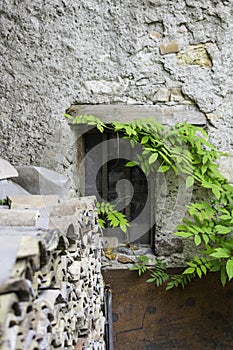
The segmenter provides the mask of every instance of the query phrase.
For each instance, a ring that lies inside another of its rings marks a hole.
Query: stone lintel
[[[74,117],[80,115],[92,115],[101,119],[105,123],[110,123],[114,121],[130,122],[137,119],[147,118],[154,117],[154,121],[167,125],[173,125],[177,123],[185,122],[196,125],[203,126],[206,124],[206,118],[204,113],[200,112],[195,105],[175,105],[171,106],[151,105],[72,105],[67,112]]]

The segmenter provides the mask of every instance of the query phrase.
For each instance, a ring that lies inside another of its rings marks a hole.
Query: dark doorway
[[[127,167],[126,164],[130,161],[135,160],[136,153],[142,151],[138,148],[133,150],[128,140],[123,139],[110,132],[101,134],[94,129],[84,134],[84,156],[85,178],[85,195],[91,195],[95,194],[99,202],[103,201],[107,201],[116,205],[116,209],[124,213],[131,224],[129,231],[129,238],[131,242],[137,242],[143,244],[151,244],[154,231],[154,224],[152,219],[153,215],[153,211],[151,207],[152,198],[149,189],[149,177],[145,175],[139,166]],[[124,241],[125,236],[121,236],[121,240]],[[140,234],[134,230],[139,231],[140,225]]]

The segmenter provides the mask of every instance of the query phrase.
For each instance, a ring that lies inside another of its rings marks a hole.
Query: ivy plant
[[[193,240],[194,244],[200,249],[200,257],[195,256],[189,261],[182,274],[168,277],[164,263],[158,260],[154,270],[147,266],[146,257],[139,257],[133,269],[138,271],[140,275],[149,269],[152,277],[147,282],[155,282],[157,286],[166,283],[168,289],[181,285],[183,287],[193,279],[197,277],[201,278],[209,272],[218,272],[223,286],[233,278],[233,188],[226,179],[219,173],[217,162],[218,157],[226,154],[217,150],[215,146],[208,141],[208,135],[204,129],[187,123],[181,123],[168,127],[154,121],[154,118],[137,120],[128,123],[116,122],[106,125],[99,119],[93,116],[81,116],[73,117],[66,115],[74,124],[85,123],[95,126],[101,133],[107,128],[129,140],[132,147],[139,143],[142,147],[142,152],[136,155],[136,158],[127,163],[127,167],[140,166],[146,175],[152,173],[173,171],[176,176],[180,175],[185,176],[186,188],[197,186],[205,189],[210,200],[197,201],[189,205],[187,217],[183,219],[183,223],[176,228],[175,235],[186,239]],[[116,214],[110,226],[116,227],[120,222],[124,232],[129,224],[122,223],[120,218]],[[100,221],[101,225],[105,223]]]

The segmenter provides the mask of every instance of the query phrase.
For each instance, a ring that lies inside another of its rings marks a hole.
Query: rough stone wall
[[[34,163],[68,173],[74,161],[74,155],[70,149],[74,141],[68,127],[62,118],[64,112],[73,102],[90,104],[103,103],[152,104],[162,103],[170,104],[184,100],[188,103],[194,103],[204,112],[210,122],[209,129],[213,142],[224,150],[231,148],[232,130],[232,57],[231,42],[233,27],[231,1],[201,0],[197,1],[189,0],[170,1],[146,0],[135,1],[63,0],[34,1],[2,0],[0,6],[1,62],[1,153],[16,164]]]

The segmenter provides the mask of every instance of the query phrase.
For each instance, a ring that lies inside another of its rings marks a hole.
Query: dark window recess
[[[151,218],[151,201],[148,184],[148,178],[138,166],[132,167],[126,167],[125,164],[129,161],[135,160],[137,150],[131,147],[128,140],[117,138],[115,134],[109,133],[101,134],[93,130],[84,135],[84,148],[85,186],[85,195],[96,195],[98,201],[107,201],[116,204],[116,209],[124,213],[131,224],[129,231],[129,235],[128,239],[132,242],[144,244],[151,244],[152,232],[154,228]],[[121,241],[128,241],[122,235]],[[141,224],[141,232],[134,233],[139,230]],[[145,212],[145,206],[147,206],[147,210]]]

